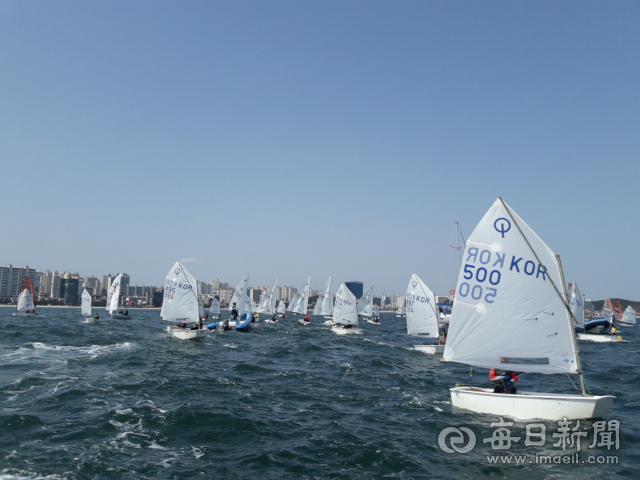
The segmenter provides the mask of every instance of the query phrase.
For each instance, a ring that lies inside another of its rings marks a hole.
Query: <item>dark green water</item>
[[[486,455],[551,455],[575,452],[552,446],[558,422],[547,422],[546,446],[524,447],[525,424],[515,423],[511,435],[524,437],[508,451],[497,451],[481,440],[494,434],[490,424],[498,418],[451,409],[448,388],[460,382],[488,386],[487,371],[456,365],[440,363],[439,358],[410,350],[415,341],[406,335],[405,321],[384,313],[380,327],[364,323],[364,335],[336,336],[314,316],[306,328],[290,317],[276,325],[257,324],[249,333],[216,333],[198,341],[179,341],[168,336],[158,310],[133,311],[134,321],[104,319],[94,324],[82,324],[78,309],[39,308],[39,318],[12,318],[10,309],[0,307],[0,479],[127,479],[240,478],[245,479],[498,478],[539,479],[590,478],[640,478],[640,351],[635,326],[620,331],[629,342],[618,344],[580,344],[586,378],[593,394],[614,394],[617,398],[606,420],[620,420],[620,448],[587,447],[593,440],[593,421],[582,422],[580,428],[589,433],[579,457],[616,456],[618,464],[537,465],[489,465]],[[467,454],[446,454],[438,445],[438,432],[449,426],[467,426],[478,436],[476,448]],[[521,375],[519,388],[571,394],[572,386],[566,376]]]

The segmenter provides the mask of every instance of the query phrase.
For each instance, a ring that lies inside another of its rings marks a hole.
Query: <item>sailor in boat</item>
[[[273,315],[272,313],[271,322],[275,322],[273,323],[277,322],[277,319],[275,313]]]
[[[128,310],[125,310],[124,315],[127,315],[128,317]]]
[[[223,315],[219,312],[217,316],[219,318]]]
[[[310,318],[308,314],[307,314],[304,319],[305,322],[310,322]]]
[[[439,329],[439,335],[436,344],[441,345],[445,345],[446,343],[447,332],[446,327],[445,329],[442,325]]]
[[[517,390],[514,384],[517,380],[517,373],[514,371],[510,371],[495,369],[490,369],[489,377],[494,385],[494,389],[493,393],[501,393],[516,394]]]
[[[237,320],[238,316],[238,311],[236,306],[236,302],[234,302],[232,306],[231,315],[231,316],[233,320]]]
[[[95,320],[96,318],[96,320],[100,318],[98,313],[96,313],[94,317]]]
[[[184,320],[182,321],[181,322],[176,324],[176,327],[178,327],[182,329],[186,329],[187,324],[186,323]]]

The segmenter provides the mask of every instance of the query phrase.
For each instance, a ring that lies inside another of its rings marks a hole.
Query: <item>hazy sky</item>
[[[411,274],[416,272],[435,293],[445,294],[456,285],[455,221],[467,237],[499,194],[562,259],[567,282],[575,280],[587,298],[600,299],[609,296],[640,300],[640,220],[638,194],[640,177],[640,3],[635,1],[257,1],[5,1],[0,2],[0,189],[3,207],[0,264],[77,272],[84,276],[127,271],[132,283],[160,285],[176,259],[192,259],[187,268],[200,280],[220,279],[235,284],[249,271],[251,285],[281,284],[302,287],[310,275],[312,287],[321,288],[330,274],[336,283],[350,280],[375,281],[374,293],[404,292]]]

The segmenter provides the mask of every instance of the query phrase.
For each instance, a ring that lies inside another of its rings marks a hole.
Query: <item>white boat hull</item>
[[[363,330],[355,327],[347,328],[341,325],[333,325],[332,327],[332,331],[337,334],[341,335],[352,334],[362,334]]]
[[[174,337],[179,339],[186,340],[200,338],[205,337],[209,334],[209,330],[205,328],[197,330],[183,329],[178,327],[172,326],[168,326],[167,331]]]
[[[37,316],[37,314],[35,313],[17,312],[15,312],[11,314],[13,315],[11,316],[18,317],[26,317]]]
[[[86,318],[84,323],[95,323],[95,319],[93,318]]]
[[[322,325],[330,326],[334,325],[333,320],[326,320]]]
[[[615,396],[591,396],[583,397],[575,395],[568,395],[532,392],[519,392],[515,394],[501,394],[493,393],[493,389],[464,386],[450,389],[452,404],[455,407],[480,413],[511,417],[522,420],[534,419],[561,420],[565,417],[570,420],[596,418],[605,417],[614,400]]]
[[[367,322],[374,325],[380,325],[380,322],[379,321],[375,321],[368,319],[367,318]]]
[[[119,314],[111,314],[110,318],[113,319],[129,319],[133,318],[129,315]]]
[[[440,318],[439,323],[445,325],[449,325],[451,315],[441,315]]]
[[[310,321],[306,321],[303,319],[298,319],[298,322],[303,325],[310,325],[311,323]]]
[[[414,348],[417,351],[419,351],[426,354],[442,354],[444,351],[445,345],[415,345]]]
[[[579,333],[576,336],[578,340],[597,342],[605,342],[609,343],[614,342],[622,342],[622,336],[608,335],[595,335]]]

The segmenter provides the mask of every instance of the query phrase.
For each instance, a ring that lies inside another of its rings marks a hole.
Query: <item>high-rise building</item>
[[[345,285],[357,299],[361,298],[363,294],[363,282],[355,281],[351,281],[349,282],[345,282]]]
[[[52,290],[52,286],[53,274],[51,271],[47,270],[39,274],[40,282],[40,287],[38,297],[42,299],[51,297]]]
[[[60,279],[60,283],[59,298],[64,301],[65,305],[78,305],[79,291],[79,278],[64,278]]]
[[[277,297],[277,301],[281,300],[287,303],[295,296],[297,292],[297,288],[288,286],[277,287],[278,294]]]
[[[0,267],[0,297],[16,297],[20,294],[19,289],[22,277],[27,276],[31,281],[34,287],[35,295],[39,296],[40,277],[36,270],[28,267],[20,268],[15,268],[10,265],[7,267]]]

